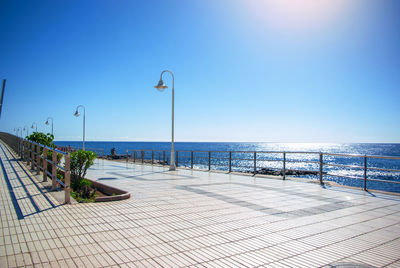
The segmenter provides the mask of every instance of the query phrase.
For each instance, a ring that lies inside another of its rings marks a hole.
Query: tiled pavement
[[[106,203],[61,205],[41,187],[36,178],[18,162],[2,142],[0,148],[1,169],[0,176],[0,267],[34,266],[63,267],[188,267],[322,267],[340,263],[368,264],[377,267],[400,267],[400,197],[334,187],[322,187],[315,184],[219,173],[185,170],[170,172],[167,168],[96,160],[96,165],[88,172],[88,177],[130,191],[132,196],[129,200]]]

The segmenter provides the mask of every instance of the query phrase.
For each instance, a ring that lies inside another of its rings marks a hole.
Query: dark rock
[[[288,169],[287,171],[286,169],[285,175],[292,176],[296,176],[313,175],[317,175],[320,173],[317,171],[306,171],[292,170]],[[275,170],[266,168],[262,168],[259,170],[257,170],[257,174],[269,175],[282,176],[283,176],[283,171],[281,170]],[[326,174],[326,172],[323,172],[323,174]],[[252,173],[254,172],[250,172],[248,173]]]

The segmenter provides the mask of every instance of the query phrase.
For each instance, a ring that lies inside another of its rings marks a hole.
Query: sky
[[[7,79],[0,125],[0,131],[15,133],[13,129],[27,127],[32,132],[31,124],[37,123],[39,132],[50,132],[51,128],[44,124],[49,116],[54,118],[54,133],[56,141],[82,140],[83,117],[73,117],[77,105],[84,105],[86,110],[86,141],[169,141],[171,137],[171,97],[172,79],[168,73],[163,76],[167,89],[161,93],[154,88],[163,70],[171,70],[175,77],[175,141],[316,142],[377,142],[400,143],[400,0],[164,0],[160,1],[110,0],[26,1],[0,0],[0,79]]]

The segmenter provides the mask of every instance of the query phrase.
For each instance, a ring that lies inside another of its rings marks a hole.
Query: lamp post
[[[167,88],[168,88],[164,83],[164,82],[162,79],[163,74],[166,72],[170,73],[172,77],[172,127],[171,132],[172,130],[171,141],[171,157],[170,166],[169,170],[172,171],[176,170],[174,152],[174,76],[172,72],[168,70],[163,70],[160,75],[160,79],[157,85],[155,86],[154,87],[160,91],[162,91]]]
[[[85,107],[82,105],[78,105],[76,109],[76,113],[75,111],[74,116],[78,117],[80,115],[78,111],[78,110],[80,107],[83,108],[83,113],[84,111],[83,118],[83,143],[82,150],[85,150]]]
[[[54,137],[53,132],[53,125],[54,121],[52,117],[48,117],[45,123],[47,125],[49,125],[49,119],[51,119],[51,133]]]
[[[21,132],[21,137],[22,135],[22,129],[23,128],[19,127],[17,129],[17,137],[19,137],[19,132]]]
[[[34,122],[34,123],[33,122],[31,128],[34,129],[34,125],[36,126],[35,130],[36,129],[35,131],[37,132],[37,123]]]
[[[26,131],[26,136],[29,136],[29,128],[26,126],[24,126],[23,130]]]

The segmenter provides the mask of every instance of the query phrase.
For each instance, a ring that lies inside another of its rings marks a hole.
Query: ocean
[[[250,142],[175,142],[175,149],[178,153],[178,166],[191,167],[191,151],[196,151],[193,155],[193,167],[198,169],[229,170],[229,151],[231,151],[231,171],[254,172],[254,163],[258,172],[262,169],[275,170],[281,170],[283,166],[283,152],[287,152],[285,156],[286,164],[286,169],[302,171],[303,170],[319,171],[319,153],[354,155],[383,156],[400,157],[400,144],[378,143],[349,143],[345,144],[315,143],[272,143]],[[327,181],[332,181],[340,184],[362,188],[364,183],[364,157],[357,157],[323,155],[323,170],[326,174],[322,178]],[[367,188],[400,193],[400,159],[367,158]],[[149,160],[153,157],[155,161],[169,160],[170,142],[93,142],[89,141],[85,143],[86,149],[96,149],[98,154],[110,154],[112,148],[115,148],[117,154],[126,154],[127,149],[133,158],[133,150],[143,150],[143,158]],[[55,141],[56,146],[70,146],[74,148],[82,148],[82,142],[70,141]],[[318,175],[301,175],[297,176],[315,180],[319,179]],[[141,158],[142,152],[136,152],[136,157]],[[254,152],[258,152],[256,156],[256,164],[254,160]],[[348,167],[341,167],[336,165],[345,165]],[[313,154],[300,152],[314,152]],[[163,155],[162,150],[167,151]],[[391,171],[381,170],[390,169]],[[341,176],[352,177],[347,178]]]

